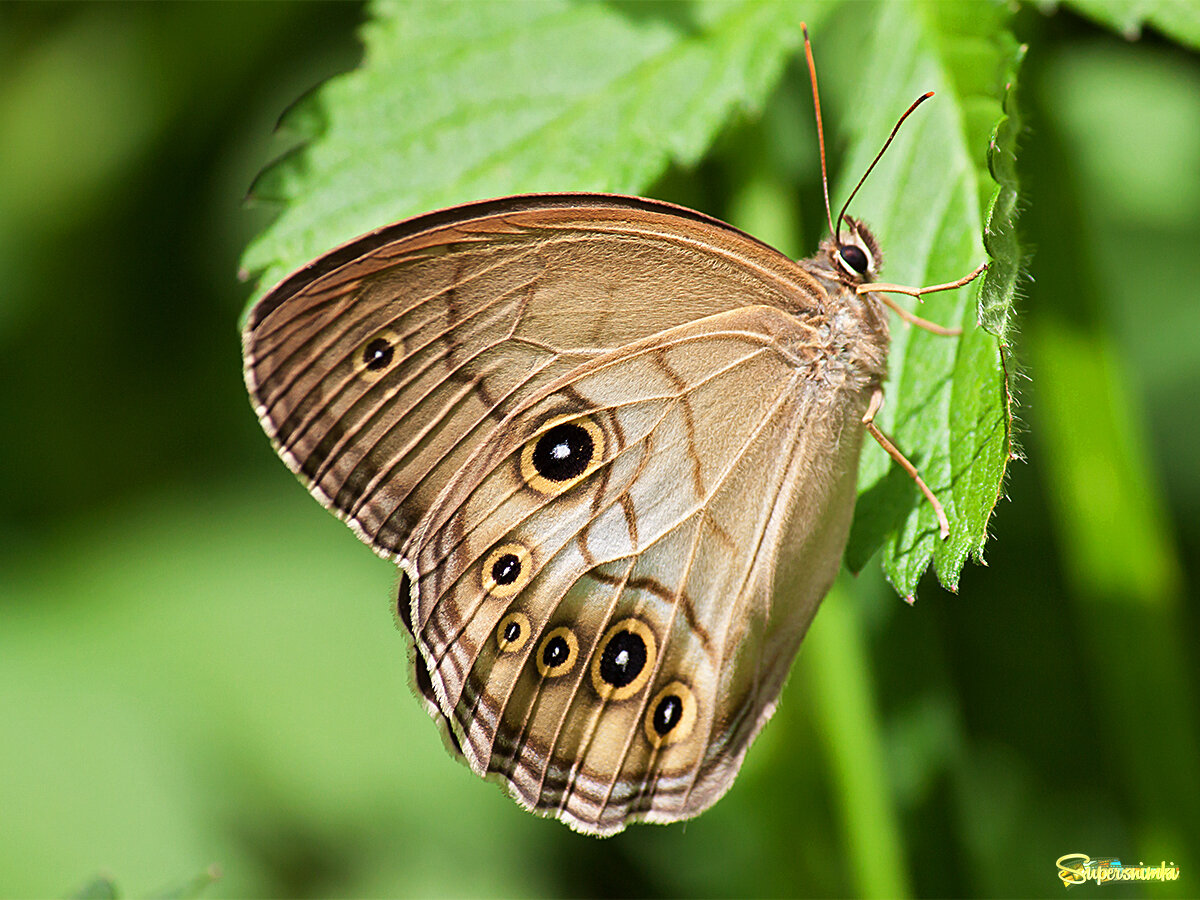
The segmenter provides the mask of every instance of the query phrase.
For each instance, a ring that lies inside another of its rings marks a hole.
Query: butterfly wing
[[[252,309],[243,338],[246,379],[256,411],[281,456],[318,498],[378,552],[405,567],[398,615],[416,639],[415,680],[432,713],[478,773],[502,779],[521,803],[593,833],[612,833],[632,819],[668,821],[695,815],[726,791],[753,736],[769,716],[793,654],[838,565],[850,519],[865,394],[833,379],[821,284],[797,264],[727,225],[681,208],[632,198],[550,194],[474,204],[404,222],[349,244],[283,282]],[[773,598],[784,544],[794,575],[783,605]]]
[[[335,250],[277,286],[251,310],[243,338],[246,381],[256,412],[282,458],[322,503],[342,518],[380,555],[399,559],[415,526],[448,482],[513,409],[544,386],[589,359],[670,327],[743,306],[762,303],[795,312],[812,308],[819,284],[778,252],[721,222],[666,203],[603,195],[538,195],[472,204],[402,222]]]
[[[717,800],[730,785],[750,742],[771,713],[797,646],[836,572],[851,518],[864,402],[836,403],[816,372],[826,363],[816,328],[809,320],[759,305],[675,327],[583,364],[530,397],[506,418],[494,438],[479,447],[425,518],[410,563],[411,597],[402,594],[429,696],[474,771],[504,780],[520,803],[593,834],[613,833],[632,820],[671,821],[696,815]],[[564,474],[549,447],[571,462],[572,449],[584,448]],[[787,545],[789,566],[780,567],[780,548]],[[789,581],[787,592],[774,596],[780,579]]]

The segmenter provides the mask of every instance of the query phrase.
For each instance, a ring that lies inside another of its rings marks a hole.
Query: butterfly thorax
[[[818,314],[817,326],[821,344],[822,378],[837,387],[857,393],[869,392],[882,384],[886,377],[888,348],[890,339],[887,309],[873,293],[858,293],[856,288],[877,278],[881,257],[876,240],[860,222],[847,218],[847,227],[840,244],[832,238],[825,238],[816,257],[800,261],[800,265],[821,285],[822,295],[817,298]]]

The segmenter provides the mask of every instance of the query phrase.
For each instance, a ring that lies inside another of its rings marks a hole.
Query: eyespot
[[[513,611],[504,616],[497,625],[496,638],[499,650],[503,653],[519,651],[526,644],[531,633],[530,621],[524,613],[517,611]]]
[[[617,701],[627,699],[642,689],[651,674],[656,652],[656,643],[653,631],[641,620],[628,618],[612,626],[605,634],[592,658],[591,671],[592,685],[601,698]]]
[[[856,244],[842,244],[838,251],[840,260],[856,273],[860,275],[866,274],[870,266],[870,261],[866,252]]]
[[[543,677],[551,678],[563,675],[572,669],[578,657],[578,640],[572,631],[563,625],[547,633],[539,645],[535,660],[538,670]]]
[[[388,328],[370,337],[356,349],[354,356],[355,373],[371,381],[379,379],[403,357],[400,338]]]
[[[590,417],[560,420],[531,439],[522,449],[520,461],[522,477],[528,485],[543,494],[559,494],[591,473],[604,460],[605,440],[601,427]]]
[[[672,744],[684,739],[690,734],[694,726],[697,714],[695,697],[690,688],[681,681],[674,681],[660,690],[648,705],[645,718],[645,733],[652,746],[658,748]]]
[[[505,598],[514,596],[527,585],[533,574],[532,560],[530,552],[524,545],[516,542],[507,542],[496,547],[485,557],[481,570],[481,581],[484,592],[492,596]]]

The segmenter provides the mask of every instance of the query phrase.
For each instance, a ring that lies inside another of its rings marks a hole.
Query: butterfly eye
[[[543,639],[537,651],[536,664],[541,676],[548,678],[558,677],[570,671],[573,667],[578,656],[578,640],[572,631],[563,625],[549,632]]]
[[[870,264],[868,257],[865,251],[860,247],[854,244],[844,244],[839,247],[839,256],[844,263],[859,274],[866,274]]]
[[[647,708],[645,722],[645,733],[651,744],[656,748],[668,745],[684,739],[690,734],[694,726],[697,714],[695,696],[689,687],[681,681],[674,681],[658,692]]]
[[[508,542],[493,549],[484,560],[481,572],[481,580],[484,591],[491,596],[505,598],[514,596],[526,586],[532,576],[531,556],[529,550],[524,545],[514,542]]]
[[[622,700],[632,696],[644,686],[652,672],[656,649],[656,643],[653,631],[642,621],[631,618],[622,621],[611,627],[601,641],[597,653],[592,657],[591,678],[593,686],[602,699]]]
[[[591,472],[604,459],[605,441],[603,431],[593,419],[585,417],[560,422],[541,432],[526,444],[521,453],[521,472],[526,483],[542,494],[559,494]]]
[[[399,338],[388,329],[376,334],[359,346],[354,355],[355,371],[370,381],[374,381],[381,377],[397,363],[402,356]]]
[[[500,651],[505,653],[519,651],[526,643],[531,633],[531,626],[528,618],[523,612],[515,611],[509,613],[500,620],[496,630],[496,639]]]

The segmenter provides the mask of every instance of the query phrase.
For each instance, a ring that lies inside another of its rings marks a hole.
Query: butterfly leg
[[[872,292],[879,293],[882,301],[899,315],[902,320],[935,334],[946,336],[956,336],[962,333],[962,328],[947,328],[919,317],[900,306],[891,298],[886,296],[886,292],[902,293],[920,299],[923,294],[955,289],[970,283],[987,269],[987,263],[983,263],[969,274],[955,281],[926,287],[915,287],[886,283],[868,283],[855,287],[856,294]]]
[[[919,474],[916,468],[903,454],[878,428],[874,423],[874,418],[883,404],[884,395],[881,388],[876,388],[871,398],[868,409],[862,420],[869,433],[883,448],[909,475],[913,479],[933,508],[939,524],[940,536],[944,541],[949,535],[949,523],[943,506]]]

